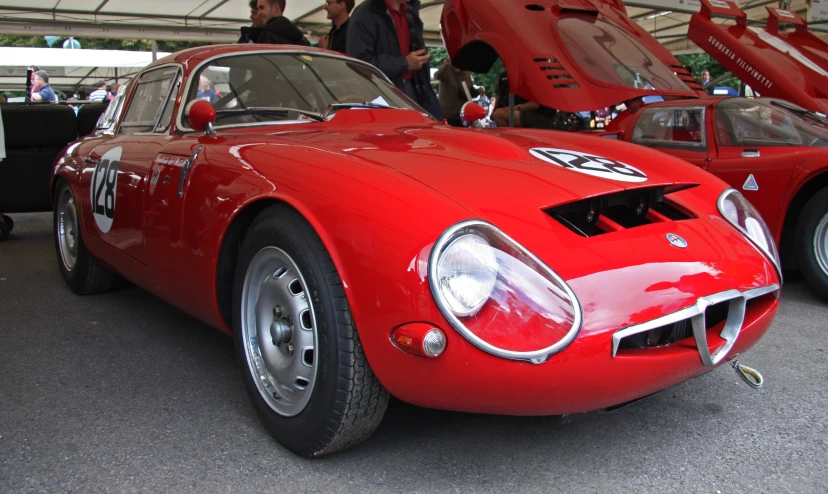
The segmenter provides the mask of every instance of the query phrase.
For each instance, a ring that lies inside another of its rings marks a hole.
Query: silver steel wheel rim
[[[826,275],[828,275],[828,213],[823,216],[823,217],[817,226],[815,231],[813,243],[814,250],[817,261],[822,271]]]
[[[317,373],[317,355],[318,341],[315,317],[304,277],[293,259],[284,251],[275,247],[266,247],[258,252],[252,260],[245,275],[241,304],[241,328],[246,360],[259,393],[271,409],[282,416],[295,416],[304,410],[312,394]]]
[[[73,270],[77,262],[79,234],[77,215],[73,195],[68,187],[63,189],[60,196],[58,206],[58,223],[57,225],[60,255],[65,268],[69,271]]]

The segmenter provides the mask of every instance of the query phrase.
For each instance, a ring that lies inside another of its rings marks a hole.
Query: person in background
[[[211,103],[211,104],[215,104],[219,99],[219,98],[215,90],[211,88],[211,82],[208,78],[201,74],[199,81],[199,90],[197,93],[197,98],[202,99]]]
[[[347,53],[347,33],[350,17],[350,13],[353,9],[355,4],[355,0],[327,0],[324,7],[327,13],[327,19],[331,20],[333,25],[328,35],[323,36],[319,41],[318,46],[324,49],[328,49],[342,53]]]
[[[116,97],[118,93],[119,87],[117,84],[115,84],[106,87],[107,93],[106,98],[107,102],[112,100]]]
[[[488,112],[491,102],[486,93],[486,88],[481,86],[477,88],[477,96],[472,100],[482,107]]]
[[[705,86],[709,84],[711,80],[711,76],[710,71],[706,69],[702,71],[701,80],[701,84],[708,95],[713,95],[715,87],[712,84],[706,87]]]
[[[258,14],[258,0],[249,0],[250,14],[250,19],[252,22],[252,26],[244,26],[240,28],[241,35],[237,43],[244,44],[253,43],[258,36],[263,25]]]
[[[440,82],[438,98],[443,112],[448,123],[453,126],[462,127],[463,125],[460,116],[460,112],[465,102],[469,101],[466,91],[470,91],[473,86],[469,73],[453,67],[448,59],[447,59],[436,73],[435,78]],[[462,87],[464,82],[467,88]]]
[[[288,19],[283,14],[286,7],[286,0],[258,0],[257,4],[259,20],[262,24],[262,28],[253,42],[260,44],[284,44],[309,46],[310,44],[300,30]]]
[[[426,49],[423,36],[423,24],[419,16],[420,0],[366,0],[353,10],[347,37],[347,54],[376,66],[400,89],[438,120],[445,119],[438,100],[430,84],[430,55]]]
[[[35,72],[34,83],[32,91],[32,101],[39,101],[56,103],[58,101],[57,96],[49,84],[49,75],[44,71],[40,70],[40,71]]]
[[[107,97],[108,92],[107,87],[105,82],[101,80],[101,81],[96,82],[96,89],[89,94],[88,98],[92,101],[98,101],[103,102]]]
[[[28,86],[27,87],[27,96],[29,101],[33,101],[31,97],[33,92],[33,88],[35,84],[35,73],[40,70],[38,66],[32,65],[27,68],[27,72],[29,75],[29,79],[27,82]]]
[[[7,103],[7,98],[5,94],[0,94],[0,103]]]

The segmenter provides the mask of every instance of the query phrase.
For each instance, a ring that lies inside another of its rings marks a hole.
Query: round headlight
[[[477,313],[483,306],[489,298],[494,288],[497,277],[497,263],[495,252],[485,238],[473,233],[462,235],[451,242],[442,253],[437,262],[437,278],[440,292],[452,312],[459,317],[468,317]]]
[[[754,243],[773,263],[781,278],[781,262],[775,242],[769,229],[759,213],[742,194],[734,189],[728,189],[719,197],[718,208],[722,216]]]

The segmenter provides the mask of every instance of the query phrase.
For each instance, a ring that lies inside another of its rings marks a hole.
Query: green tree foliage
[[[491,98],[495,96],[496,89],[498,80],[505,70],[502,62],[499,58],[489,72],[484,74],[478,73],[472,73],[471,76],[473,81],[476,86],[482,86],[486,88],[487,95]],[[428,48],[431,55],[430,63],[433,68],[439,68],[448,58],[447,51],[443,48]]]
[[[695,54],[685,54],[675,56],[679,61],[690,70],[694,78],[700,81],[703,70],[709,70],[711,75],[711,80],[715,80],[718,77],[728,72],[726,68],[720,64],[712,57],[705,53],[699,53]],[[734,75],[717,82],[716,86],[728,86],[739,89],[740,80]]]
[[[81,45],[82,49],[105,49],[139,51],[152,51],[151,40],[121,39],[87,38],[75,38]],[[44,37],[14,36],[0,36],[0,46],[7,47],[32,47],[47,48],[49,47]],[[206,43],[200,42],[174,41],[157,41],[157,50],[160,52],[173,52],[192,47],[202,46]],[[62,49],[63,39],[54,44],[54,49]]]

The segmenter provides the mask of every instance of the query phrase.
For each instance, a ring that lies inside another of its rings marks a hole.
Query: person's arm
[[[31,100],[34,101],[42,101],[43,99],[39,91],[33,91],[31,96]]]
[[[406,57],[398,56],[394,56],[382,53],[376,53],[376,34],[362,21],[353,17],[352,16],[347,35],[347,54],[376,66],[381,71],[390,79],[399,77],[409,71],[409,65]]]
[[[435,74],[435,78],[439,80],[442,80],[442,78],[445,73],[450,66],[448,61],[447,59],[437,71]]]

